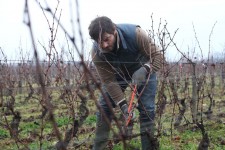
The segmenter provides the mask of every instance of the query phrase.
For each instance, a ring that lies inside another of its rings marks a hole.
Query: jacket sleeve
[[[115,71],[111,65],[105,60],[104,60],[97,55],[94,49],[92,49],[92,60],[95,65],[97,72],[103,85],[110,96],[115,102],[116,104],[123,99],[124,99],[124,95],[118,83],[117,82],[115,75]]]
[[[164,57],[160,51],[159,47],[154,43],[144,30],[139,27],[137,27],[136,32],[137,37],[136,35],[138,45],[138,49],[148,57],[149,57],[149,63],[152,68],[153,71],[156,72],[160,69],[161,69],[163,64],[164,58]]]

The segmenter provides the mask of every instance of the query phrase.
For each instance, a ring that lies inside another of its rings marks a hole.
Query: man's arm
[[[103,60],[98,56],[94,50],[92,50],[92,60],[95,65],[97,71],[99,75],[100,79],[102,83],[105,87],[108,93],[115,102],[116,104],[120,101],[124,99],[124,95],[116,79],[115,74],[115,70],[113,70],[113,67],[107,61]]]
[[[157,72],[161,68],[163,64],[164,58],[158,47],[153,42],[144,30],[139,27],[137,27],[136,31],[138,47],[141,52],[148,57],[149,57],[150,62],[149,62],[145,65],[149,65],[151,71]]]

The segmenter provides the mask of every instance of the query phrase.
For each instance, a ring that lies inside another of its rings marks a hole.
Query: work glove
[[[128,106],[129,105],[125,104],[120,107],[120,108],[122,112],[125,119],[126,120],[127,120],[129,116],[128,110]]]
[[[136,117],[134,112],[131,112],[131,114],[128,113],[128,105],[127,104],[123,104],[125,105],[121,106],[121,110],[124,116],[125,120],[125,124],[123,125],[124,127],[124,134],[128,137],[132,136],[133,124],[133,122],[135,118]],[[131,119],[128,125],[126,125],[129,115],[131,115]]]
[[[147,76],[151,71],[151,69],[149,65],[145,65],[141,67],[139,69],[133,73],[132,78],[132,82],[135,84],[140,85],[144,82],[146,81]]]

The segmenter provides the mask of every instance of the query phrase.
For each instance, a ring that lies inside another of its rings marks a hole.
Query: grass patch
[[[97,120],[96,115],[92,115],[88,116],[84,122],[84,124],[89,125],[95,125]]]
[[[10,137],[9,132],[6,130],[0,127],[0,139],[4,139]]]

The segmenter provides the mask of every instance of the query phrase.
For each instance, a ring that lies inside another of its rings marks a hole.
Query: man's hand
[[[132,111],[130,115],[128,111],[128,106],[129,105],[125,104],[121,107],[121,110],[124,116],[126,122],[131,114],[131,121],[135,119],[135,113],[133,112]]]
[[[124,130],[126,136],[128,137],[132,136],[133,125],[133,121],[135,118],[135,113],[134,112],[130,112],[130,115],[128,112],[128,106],[129,105],[125,104],[121,107],[121,110],[125,119]],[[131,116],[129,124],[128,125],[126,124],[128,120],[129,116],[130,118]]]
[[[125,119],[126,121],[131,114],[130,114],[129,114],[128,109],[128,105],[125,98],[123,99],[116,104],[120,107],[120,108]],[[135,115],[132,114],[132,118],[131,119],[131,120],[134,119]]]
[[[135,84],[139,85],[146,81],[146,78],[149,72],[150,74],[151,71],[150,66],[145,65],[143,66],[136,71],[134,73],[132,76],[132,82]]]

